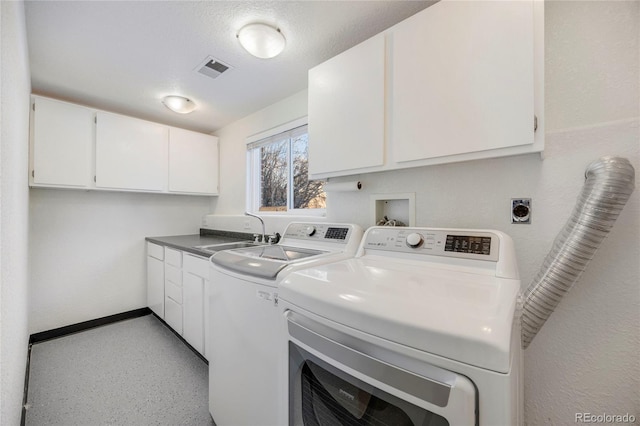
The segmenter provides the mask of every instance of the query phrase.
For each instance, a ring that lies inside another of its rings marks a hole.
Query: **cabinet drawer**
[[[179,334],[182,335],[183,333],[182,305],[178,304],[167,296],[165,299],[165,320],[167,324]]]
[[[182,267],[182,252],[174,249],[168,248],[165,248],[165,262],[169,264],[177,267],[180,268]]]
[[[165,263],[164,267],[165,269],[165,280],[173,283],[178,286],[182,286],[182,273],[181,269],[172,266]]]
[[[164,260],[164,247],[153,243],[147,242],[147,255],[160,260]]]
[[[209,259],[189,254],[184,254],[184,265],[183,267],[184,271],[208,280],[209,278]]]
[[[165,285],[165,296],[171,299],[177,303],[182,304],[183,299],[182,288],[166,280]]]

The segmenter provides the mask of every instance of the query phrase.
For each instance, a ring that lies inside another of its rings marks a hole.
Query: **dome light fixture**
[[[194,102],[189,99],[185,97],[174,95],[166,96],[162,99],[162,103],[168,108],[176,113],[185,114],[189,113],[195,110],[196,106]]]
[[[279,29],[266,24],[258,23],[253,23],[245,26],[240,29],[237,34],[237,38],[244,49],[254,56],[263,59],[273,58],[282,52],[286,43],[285,37]]]

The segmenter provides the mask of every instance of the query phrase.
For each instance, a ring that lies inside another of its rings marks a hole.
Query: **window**
[[[324,181],[308,180],[308,141],[307,124],[277,134],[251,142],[247,145],[248,153],[248,167],[249,209],[253,211],[268,212],[282,212],[303,210],[308,213],[312,211],[323,213],[325,208],[326,196],[323,187]]]

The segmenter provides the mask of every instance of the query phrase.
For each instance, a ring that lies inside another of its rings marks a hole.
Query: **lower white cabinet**
[[[184,331],[183,336],[188,343],[202,354],[204,354],[204,281],[205,279],[184,271],[184,302],[183,307],[184,311],[183,322]]]
[[[164,305],[165,307],[164,274],[164,247],[151,243],[147,242],[147,305],[153,312],[161,318],[165,319]]]
[[[207,300],[209,282],[209,263],[207,258],[202,257],[171,248],[147,242],[147,304],[150,309],[203,356],[207,357],[206,340],[209,318]]]
[[[207,356],[205,347],[207,322],[205,292],[209,282],[208,276],[209,272],[208,261],[204,258],[189,254],[184,254],[183,281],[183,337],[192,347],[200,352],[203,356]]]
[[[183,323],[182,316],[182,305],[177,303],[172,299],[166,296],[165,301],[165,322],[175,331],[182,336],[182,327]]]
[[[164,266],[165,278],[165,322],[179,334],[183,335],[183,308],[182,303],[183,299],[182,264],[182,253],[181,251],[166,247],[165,250],[165,262]]]

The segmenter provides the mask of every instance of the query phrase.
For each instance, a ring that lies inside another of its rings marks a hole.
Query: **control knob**
[[[313,236],[316,232],[316,227],[311,225],[304,228],[304,233],[308,236]]]
[[[422,235],[418,233],[412,233],[406,236],[406,245],[411,248],[417,248],[421,246],[423,244],[424,240]]]

